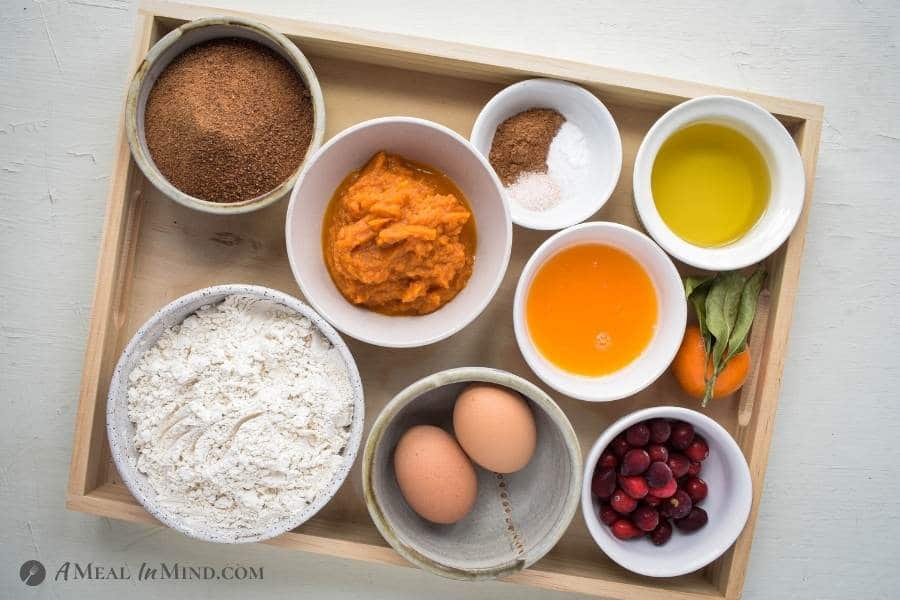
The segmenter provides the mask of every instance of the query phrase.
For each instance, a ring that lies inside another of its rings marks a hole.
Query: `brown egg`
[[[395,449],[394,458],[395,475],[403,497],[412,509],[423,518],[438,524],[452,524],[464,518],[474,505],[477,494],[477,477],[473,466],[454,438],[442,429],[433,426],[422,425],[411,428],[403,434]]]
[[[536,445],[536,426],[530,406],[519,394],[502,387],[485,384],[472,384],[461,393],[456,402],[453,415],[454,430],[457,441],[472,460],[483,468],[499,473],[512,473],[525,467],[531,459]]]

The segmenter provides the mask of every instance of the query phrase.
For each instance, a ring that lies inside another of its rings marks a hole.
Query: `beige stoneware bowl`
[[[414,383],[395,396],[385,407],[374,422],[365,446],[362,469],[365,499],[370,514],[378,530],[397,552],[417,566],[444,577],[465,580],[491,579],[514,574],[531,565],[551,550],[567,529],[577,509],[581,492],[582,466],[580,445],[569,421],[557,404],[537,386],[509,372],[481,367],[463,367],[433,374]],[[530,403],[537,426],[537,448],[529,464],[518,472],[501,476],[476,466],[478,493],[472,512],[453,525],[435,525],[416,515],[402,497],[393,470],[393,453],[400,436],[413,425],[433,424],[452,432],[452,412],[456,397],[470,382],[485,382],[504,386],[521,394]]]
[[[319,82],[309,62],[296,45],[283,35],[258,22],[238,17],[212,17],[191,21],[170,32],[153,46],[139,66],[131,82],[126,100],[125,119],[126,135],[133,158],[147,179],[167,197],[189,208],[212,214],[240,214],[254,211],[273,204],[289,193],[308,159],[322,145],[325,129],[325,105]],[[278,54],[294,67],[309,90],[313,109],[313,135],[305,158],[291,176],[272,190],[253,199],[234,203],[220,203],[207,201],[184,193],[169,182],[156,166],[147,146],[144,130],[144,112],[149,94],[158,77],[171,62],[186,49],[209,40],[228,37],[242,38],[260,43]]]

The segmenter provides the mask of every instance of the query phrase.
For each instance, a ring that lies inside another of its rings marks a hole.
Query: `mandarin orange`
[[[702,399],[705,393],[706,378],[712,375],[712,365],[706,354],[702,335],[698,326],[694,325],[688,325],[682,343],[672,365],[673,373],[684,391],[695,398]],[[747,377],[751,361],[749,351],[745,349],[733,357],[719,374],[713,389],[713,398],[720,398],[731,394],[740,389]]]

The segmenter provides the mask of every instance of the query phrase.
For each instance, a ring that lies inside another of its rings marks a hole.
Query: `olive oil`
[[[765,159],[753,142],[735,129],[715,123],[696,123],[677,131],[663,143],[653,164],[651,182],[653,198],[661,218],[674,233],[691,244],[706,247],[724,246],[741,238],[754,226],[766,209],[770,194],[770,175]]]

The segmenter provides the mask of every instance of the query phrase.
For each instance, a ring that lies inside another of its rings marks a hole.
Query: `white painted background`
[[[900,482],[897,431],[900,420],[900,306],[897,281],[900,276],[900,3],[895,1],[710,2],[683,0],[664,6],[657,2],[481,2],[473,0],[395,2],[315,0],[218,0],[227,7],[544,54],[819,102],[827,109],[800,288],[768,474],[744,598],[900,598]],[[430,599],[575,597],[505,584],[468,585],[442,580],[412,569],[371,565],[260,546],[222,547],[195,542],[160,527],[122,523],[65,511],[63,504],[79,378],[116,126],[125,88],[135,13],[133,0],[0,0],[0,469],[0,598],[224,598],[414,598],[426,591]],[[26,589],[16,577],[20,563],[35,556],[52,566],[64,560],[105,563],[171,560],[217,566],[232,562],[265,565],[266,582],[254,584],[48,584]]]

